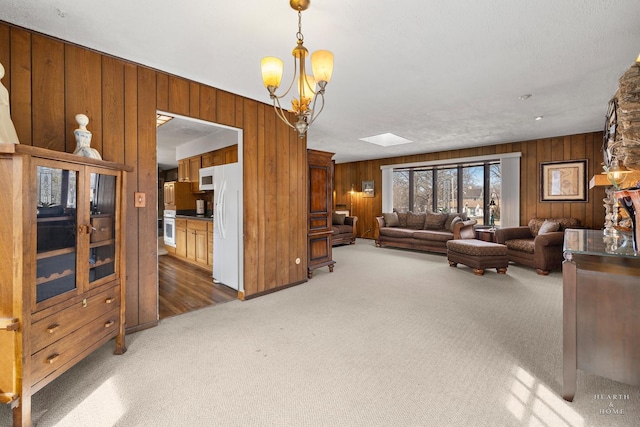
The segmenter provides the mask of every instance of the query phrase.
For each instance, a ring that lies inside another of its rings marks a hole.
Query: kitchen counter
[[[209,215],[195,215],[197,214],[190,215],[180,214],[176,214],[176,218],[180,218],[192,220],[212,221],[214,219]]]
[[[176,213],[176,218],[183,218],[192,220],[193,219],[199,220],[210,221],[214,218],[212,218],[213,212],[211,211],[207,211],[203,214],[198,215],[195,210],[178,210]]]

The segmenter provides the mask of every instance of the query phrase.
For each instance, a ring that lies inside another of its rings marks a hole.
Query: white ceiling
[[[640,0],[426,0],[412,4],[389,0],[314,0],[302,18],[302,30],[308,50],[329,49],[335,54],[334,76],[327,87],[325,110],[309,130],[308,147],[336,153],[335,160],[341,162],[438,151],[602,130],[607,104],[617,89],[617,81],[640,53]],[[286,0],[190,0],[182,3],[166,0],[114,0],[106,2],[3,0],[0,16],[2,20],[87,47],[267,103],[269,98],[260,77],[260,59],[268,55],[278,56],[291,65],[290,53],[296,42],[297,16]],[[382,148],[359,139],[389,132],[414,142]],[[526,93],[533,96],[524,102],[518,98]],[[284,85],[292,76],[285,71]]]
[[[178,158],[184,158],[203,153],[220,149],[238,143],[238,131],[227,127],[219,126],[203,121],[177,116],[157,128],[157,162],[160,169],[166,170],[178,167]],[[175,149],[179,147],[183,147],[182,152],[186,155],[182,156]]]

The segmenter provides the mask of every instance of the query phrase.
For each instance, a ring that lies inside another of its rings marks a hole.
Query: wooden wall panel
[[[137,128],[138,116],[138,69],[135,65],[124,63],[124,163],[133,167],[133,172],[128,174],[125,195],[126,200],[134,200],[134,193],[137,189],[138,177],[138,132]],[[127,328],[135,328],[140,327],[139,316],[140,306],[153,303],[149,301],[140,301],[140,282],[138,273],[139,261],[139,241],[138,237],[139,209],[131,208],[132,203],[128,203],[128,208],[126,212],[126,218],[128,226],[126,240],[127,249],[126,254],[126,287],[126,320]]]
[[[125,100],[124,63],[116,59],[108,57],[102,57],[102,119],[104,132],[103,133],[103,147],[101,152],[103,159],[120,163],[125,163]]]
[[[156,78],[156,105],[157,109],[166,112],[170,112],[169,103],[169,76],[164,73],[157,73]]]
[[[216,122],[222,124],[230,126],[235,126],[235,118],[236,108],[234,95],[228,92],[224,91],[218,90],[216,95]]]
[[[258,292],[258,282],[264,257],[260,257],[259,243],[264,240],[264,216],[258,214],[264,210],[263,193],[260,188],[262,183],[255,179],[254,172],[261,176],[261,169],[262,165],[260,151],[263,147],[263,128],[260,124],[261,120],[259,107],[256,112],[256,119],[255,128],[250,126],[243,130],[243,160],[244,166],[243,170],[244,190],[244,214],[243,218],[245,251],[244,266],[244,284],[245,294],[254,294]],[[245,110],[246,114],[252,114],[252,107]],[[247,123],[251,123],[251,118],[247,118]],[[212,98],[215,100],[215,93]]]
[[[214,122],[216,121],[216,104],[217,102],[216,89],[206,86],[202,86],[200,90],[200,107],[199,105],[200,118],[203,120]]]
[[[35,34],[32,37],[32,127],[32,137],[33,145],[58,151],[65,151],[65,105],[64,78],[65,74],[64,47],[63,43]]]
[[[146,303],[139,305],[138,324],[155,324],[158,319],[157,302],[158,298],[157,263],[157,210],[155,201],[157,200],[156,119],[156,72],[139,66],[138,71],[138,118],[137,122],[138,162],[137,191],[146,193],[147,207],[138,211],[138,232],[139,262],[138,266],[139,284],[139,300]]]
[[[583,134],[521,142],[508,143],[492,146],[417,155],[340,164],[336,165],[334,192],[335,192],[335,204],[345,204],[349,209],[350,201],[348,192],[353,182],[358,193],[353,198],[353,214],[358,216],[358,236],[369,238],[374,237],[374,218],[382,213],[381,186],[381,165],[385,165],[469,157],[502,153],[521,152],[521,180],[520,223],[524,225],[532,218],[538,216],[569,216],[579,218],[585,226],[598,229],[604,226],[604,209],[601,202],[604,197],[604,188],[597,187],[589,191],[587,203],[577,202],[540,202],[540,162],[584,159],[588,159],[588,178],[601,171],[602,156],[600,151],[602,136],[601,132]],[[363,198],[360,192],[362,179],[375,181],[375,198]]]
[[[76,145],[74,131],[79,126],[74,117],[78,114],[85,114],[89,120],[87,128],[92,133],[91,146],[102,154],[103,150],[102,131],[102,88],[101,84],[102,74],[101,56],[94,52],[72,45],[65,45],[64,87],[65,91],[64,99],[65,105],[65,148],[67,152],[74,152]]]
[[[190,101],[189,97],[190,93],[190,88],[189,81],[185,80],[185,79],[173,76],[169,76],[168,83],[168,88],[169,112],[184,116],[189,116],[190,112]]]
[[[201,120],[200,113],[200,85],[194,82],[189,82],[189,116],[195,118],[200,118]]]
[[[29,32],[15,28],[10,29],[11,37],[10,42],[12,47],[11,52],[10,68],[4,67],[11,76],[11,83],[9,88],[11,100],[10,104],[11,114],[20,142],[27,145],[33,145],[32,136],[32,85],[31,36]]]

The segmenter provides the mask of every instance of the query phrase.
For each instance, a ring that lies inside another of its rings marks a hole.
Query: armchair
[[[580,228],[580,220],[573,218],[532,218],[526,226],[500,228],[495,231],[496,243],[504,244],[507,248],[507,257],[509,261],[535,268],[537,273],[541,275],[547,275],[552,270],[561,269],[563,258],[563,252],[564,230],[568,228]]]
[[[342,214],[336,214],[334,211],[332,221],[332,246],[347,244],[354,244],[355,242],[357,231],[357,224],[358,216],[346,216]]]

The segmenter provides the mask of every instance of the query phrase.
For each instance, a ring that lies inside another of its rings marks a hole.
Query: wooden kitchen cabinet
[[[212,227],[211,230],[211,238],[209,235],[209,225],[212,224],[211,219],[196,219],[176,218],[176,248],[175,255],[180,258],[193,264],[209,269],[213,265],[209,260],[212,255],[212,240],[210,245],[208,240],[212,239]]]
[[[3,237],[0,246],[5,261],[0,264],[0,325],[0,402],[12,404],[15,426],[31,426],[31,396],[109,340],[115,338],[115,354],[125,353],[125,245],[121,244],[125,231],[125,224],[121,220],[125,207],[123,192],[126,171],[133,170],[127,166],[24,145],[0,144],[0,181],[6,184],[0,195],[0,233]]]
[[[178,160],[178,181],[183,182],[189,182],[189,176],[190,178],[189,169],[189,159],[187,158],[185,159]]]
[[[212,268],[213,264],[213,222],[208,222],[207,225],[207,233],[208,237],[207,244],[208,251],[207,256],[207,265]]]
[[[179,182],[173,181],[164,183],[164,208],[174,210],[194,210],[196,207],[197,196],[193,194],[190,182]]]
[[[195,156],[189,158],[189,167],[188,165],[189,171],[188,175],[189,177],[189,181],[191,184],[191,192],[199,192],[199,171],[201,167],[201,156]]]
[[[175,226],[175,244],[176,242],[175,253],[176,255],[183,258],[187,258],[187,223],[186,219],[176,219]]]

